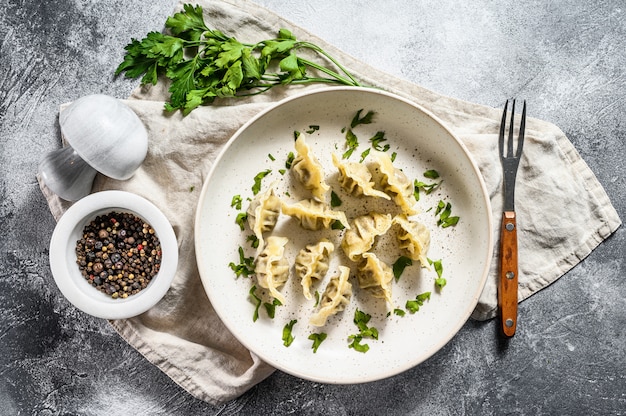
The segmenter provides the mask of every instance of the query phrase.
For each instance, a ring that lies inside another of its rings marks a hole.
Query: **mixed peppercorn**
[[[112,212],[98,216],[84,227],[82,238],[77,241],[76,247],[77,263],[82,275],[92,286],[115,299],[122,299],[137,293],[146,288],[153,277],[158,273],[161,263],[161,246],[154,229],[139,217],[133,214],[125,212]]]

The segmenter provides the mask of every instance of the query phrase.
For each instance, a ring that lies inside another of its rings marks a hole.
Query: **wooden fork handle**
[[[502,219],[500,249],[500,274],[498,295],[498,299],[500,310],[502,330],[506,336],[511,337],[516,333],[518,300],[517,294],[518,290],[518,254],[517,235],[516,216],[514,211],[504,211]]]

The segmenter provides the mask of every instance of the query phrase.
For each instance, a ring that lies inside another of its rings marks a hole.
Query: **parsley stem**
[[[356,86],[361,86],[359,82],[355,79],[347,69],[337,61],[329,54],[324,50],[318,46],[309,42],[299,42],[296,47],[302,47],[311,49],[322,55],[332,62],[336,66],[349,78],[349,81],[345,78],[334,72],[329,70],[326,68],[304,59],[302,59],[303,62],[334,77],[342,79],[345,84]]]

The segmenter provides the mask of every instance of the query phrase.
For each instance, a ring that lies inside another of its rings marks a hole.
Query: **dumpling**
[[[331,188],[325,182],[323,168],[309,147],[306,143],[304,134],[301,132],[295,142],[295,148],[297,155],[293,161],[291,168],[292,171],[305,188],[312,191],[313,197],[325,203],[327,191]]]
[[[338,156],[333,153],[332,156],[333,163],[338,169],[340,177],[340,183],[344,190],[345,190],[350,194],[357,197],[363,195],[383,198],[388,200],[391,199],[386,193],[375,189],[373,180],[372,182],[372,175],[365,164],[353,162],[342,162]]]
[[[363,253],[362,259],[357,268],[357,279],[360,288],[365,290],[375,297],[385,299],[391,305],[393,305],[391,293],[392,291],[391,286],[393,278],[393,271],[391,267],[381,260],[373,253]]]
[[[277,222],[281,209],[281,200],[275,195],[274,188],[274,184],[272,184],[269,189],[262,193],[257,194],[250,204],[247,211],[247,220],[250,227],[259,241],[257,251],[257,255],[264,247],[264,243],[263,232],[268,232],[273,230]]]
[[[414,206],[417,202],[414,195],[414,187],[412,183],[405,174],[401,170],[394,167],[391,158],[387,153],[381,152],[372,152],[375,157],[381,173],[381,187],[385,192],[391,196],[394,201],[402,210],[406,215],[412,215],[418,213]]]
[[[334,211],[327,205],[319,201],[312,199],[300,201],[292,205],[282,204],[282,212],[286,215],[292,216],[298,220],[303,228],[309,230],[313,230],[328,229],[334,221],[340,221],[346,228],[350,227],[345,213],[341,211]]]
[[[360,216],[355,218],[350,229],[345,234],[341,244],[345,254],[351,261],[358,261],[360,255],[368,251],[373,246],[376,237],[384,234],[388,231],[392,224],[392,218],[390,214],[384,214],[372,212],[369,214]]]
[[[397,236],[400,248],[404,250],[412,260],[419,260],[422,266],[431,269],[427,259],[427,253],[429,249],[430,241],[430,230],[423,224],[417,221],[410,220],[404,215],[398,215],[393,219],[393,223],[399,225],[400,229],[397,234]]]
[[[312,244],[308,245],[299,252],[295,260],[295,266],[296,274],[300,277],[304,295],[308,300],[312,299],[311,290],[312,279],[320,280],[326,275],[329,265],[330,254],[334,251],[334,244],[327,239],[323,239],[316,244]]]
[[[331,278],[321,297],[320,304],[320,308],[310,319],[310,323],[315,326],[322,327],[326,322],[328,317],[344,310],[349,303],[352,295],[352,285],[348,280],[350,273],[350,269],[345,266],[339,266],[339,275]]]
[[[258,284],[263,288],[268,289],[271,295],[278,300],[284,305],[286,302],[284,297],[278,290],[287,280],[289,276],[289,265],[288,261],[284,256],[284,252],[285,246],[289,240],[285,237],[275,236],[269,236],[267,240],[267,244],[256,260],[255,268],[255,272]]]

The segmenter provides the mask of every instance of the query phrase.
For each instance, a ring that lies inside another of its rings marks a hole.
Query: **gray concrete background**
[[[39,158],[60,145],[57,117],[59,104],[95,92],[125,98],[138,82],[112,78],[130,37],[142,38],[148,31],[160,29],[176,3],[172,0],[101,0],[5,0],[0,7],[0,145],[0,415],[121,414],[147,415],[244,414],[417,415],[586,414],[626,414],[626,335],[625,232],[623,227],[562,279],[520,305],[520,329],[508,346],[498,341],[495,322],[468,322],[450,343],[424,364],[390,379],[364,385],[336,386],[307,382],[279,372],[226,406],[212,406],[193,398],[121,340],[105,322],[80,313],[59,294],[48,268],[48,242],[55,224],[34,180]],[[626,132],[626,3],[614,0],[584,2],[520,0],[514,3],[482,0],[472,2],[359,0],[355,2],[256,0],[345,51],[377,67],[443,94],[499,108],[508,96],[527,98],[531,116],[551,121],[564,130],[608,192],[622,219],[626,218],[626,169],[624,159]]]

